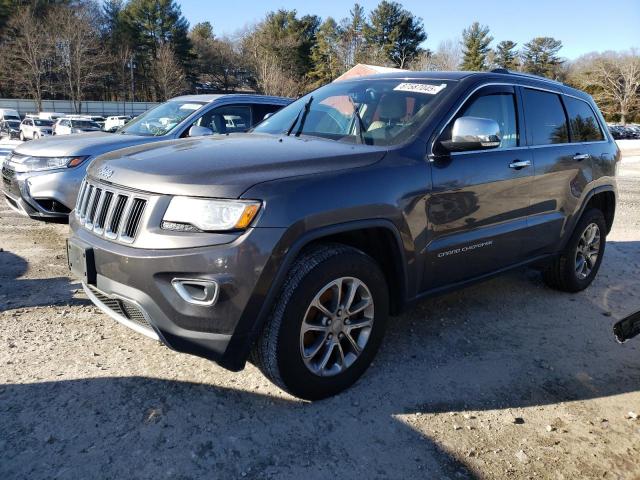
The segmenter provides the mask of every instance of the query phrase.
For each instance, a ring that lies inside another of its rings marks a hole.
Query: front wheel
[[[25,137],[23,132],[21,130],[19,134],[19,138],[21,141],[25,141]]]
[[[549,265],[542,275],[548,286],[558,290],[574,293],[587,288],[595,278],[602,262],[606,244],[606,225],[604,216],[601,210],[593,208],[584,213],[573,233],[564,252]]]
[[[355,249],[340,245],[322,245],[308,251],[296,261],[289,274],[280,297],[252,354],[253,360],[263,373],[278,386],[294,395],[307,400],[316,400],[334,395],[354,384],[370,364],[382,340],[388,316],[389,302],[386,280],[378,264],[370,257]]]

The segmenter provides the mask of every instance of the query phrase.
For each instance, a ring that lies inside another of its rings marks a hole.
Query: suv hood
[[[361,167],[379,161],[384,155],[386,148],[347,144],[339,142],[313,138],[283,137],[253,133],[203,137],[169,141],[122,150],[101,156],[92,162],[87,173],[93,178],[111,183],[154,193],[222,198],[238,198],[249,188],[258,183],[289,177]]]
[[[119,134],[115,134],[103,132],[97,132],[93,133],[87,133],[80,135],[58,135],[33,142],[28,142],[19,146],[14,150],[17,154],[33,156],[51,157],[60,156],[95,156],[118,149],[140,144],[165,140],[167,138],[159,137],[139,136]]]

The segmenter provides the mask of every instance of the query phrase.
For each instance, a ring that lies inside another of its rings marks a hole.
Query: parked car
[[[35,117],[26,117],[20,125],[19,138],[23,141],[30,139],[36,140],[48,136],[52,135],[53,122],[50,120],[46,120]]]
[[[5,120],[0,120],[0,139],[7,138],[11,139],[15,138],[19,138],[20,130],[20,126],[21,122],[17,119],[9,118]]]
[[[0,109],[0,120],[17,120],[19,123],[21,120],[20,116],[17,110],[11,109]]]
[[[306,95],[261,123],[247,135],[179,140],[130,148],[100,156],[91,164],[70,221],[69,264],[91,300],[114,319],[175,349],[210,359],[231,370],[241,370],[249,357],[270,380],[294,395],[311,400],[333,395],[354,383],[369,366],[382,340],[389,315],[398,313],[417,300],[527,264],[543,267],[546,284],[562,291],[577,292],[591,284],[601,264],[616,205],[615,171],[621,155],[592,99],[586,94],[557,82],[522,74],[458,72],[405,72],[335,82]],[[145,129],[166,128],[153,120]]]
[[[101,126],[97,123],[88,119],[81,119],[63,117],[57,120],[53,127],[53,135],[64,135],[91,132],[97,132],[102,130]]]
[[[106,118],[105,123],[103,128],[105,131],[112,132],[116,130],[120,127],[124,125],[131,120],[131,116],[122,115],[120,116],[110,116]]]
[[[64,113],[50,112],[39,112],[38,116],[36,117],[42,119],[46,120],[50,120],[54,122],[59,118],[63,117],[66,115]]]
[[[617,140],[626,139],[640,139],[640,130],[632,125],[611,125],[611,123],[608,127],[613,138]]]
[[[86,133],[81,135],[59,135],[36,142],[19,145],[3,168],[3,195],[9,204],[20,212],[35,218],[47,219],[52,218],[66,219],[75,204],[77,194],[88,164],[98,155],[125,147],[179,138],[228,133],[241,131],[263,119],[266,114],[277,111],[292,100],[278,97],[233,94],[235,95],[192,95],[175,98],[148,111],[126,125],[116,135],[103,132]],[[227,128],[224,115],[237,115],[245,119],[245,128]]]

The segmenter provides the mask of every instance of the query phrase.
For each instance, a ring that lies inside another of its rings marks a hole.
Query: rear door
[[[470,97],[444,130],[439,140],[449,140],[452,124],[458,117],[467,116],[494,119],[500,127],[501,145],[496,149],[454,153],[434,158],[431,164],[433,190],[428,202],[427,213],[433,237],[427,248],[424,290],[433,289],[489,273],[519,262],[529,206],[532,172],[530,151],[523,145],[521,109],[515,86],[485,86]]]
[[[528,141],[533,153],[535,175],[533,182],[531,210],[527,238],[524,244],[525,255],[532,257],[557,251],[566,229],[568,219],[577,208],[586,186],[592,180],[592,171],[591,158],[586,148],[579,142],[572,141],[566,110],[560,93],[527,87],[523,87],[522,92]]]

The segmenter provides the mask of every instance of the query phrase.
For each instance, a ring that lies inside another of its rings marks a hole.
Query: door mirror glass
[[[189,137],[193,137],[206,136],[213,135],[213,130],[209,129],[209,128],[197,125],[193,125],[189,130]]]
[[[439,143],[448,151],[453,152],[490,149],[499,147],[501,143],[501,135],[499,125],[495,120],[491,119],[475,117],[459,117],[454,123],[451,132],[451,140],[444,140]]]
[[[264,114],[263,120],[266,120],[272,116],[273,116],[274,113],[272,112],[270,112],[265,115]]]

